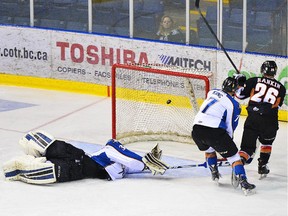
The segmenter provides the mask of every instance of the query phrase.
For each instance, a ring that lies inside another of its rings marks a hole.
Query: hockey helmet
[[[266,61],[262,64],[261,68],[261,72],[263,75],[274,76],[275,76],[275,75],[277,71],[277,65],[275,61]]]
[[[29,132],[19,140],[19,143],[22,148],[27,155],[31,155],[37,157],[44,156],[45,154],[46,149],[55,141],[55,138],[51,135],[46,132],[42,131],[36,131],[32,132]]]
[[[223,91],[229,93],[227,92],[232,92],[234,93],[237,89],[238,83],[237,85],[237,80],[231,77],[228,77],[223,81],[222,88]]]

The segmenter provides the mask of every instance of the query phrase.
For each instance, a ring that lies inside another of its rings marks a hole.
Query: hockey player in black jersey
[[[22,156],[14,158],[4,164],[3,168],[6,180],[19,180],[27,183],[36,184],[44,184],[77,180],[85,178],[95,178],[111,180],[119,179],[125,177],[125,173],[131,173],[140,172],[144,170],[150,170],[152,174],[164,174],[168,166],[160,160],[162,152],[157,145],[153,148],[151,152],[144,155],[143,157],[129,150],[118,141],[113,139],[110,140],[99,150],[90,154],[85,151],[85,146],[83,149],[77,148],[71,144],[61,140],[56,139],[51,135],[43,131],[31,131],[23,136],[18,142],[26,154]]]
[[[265,61],[262,65],[260,70],[261,70],[262,77],[254,77],[247,80],[243,80],[243,76],[238,76],[238,79],[242,79],[242,84],[240,83],[243,87],[239,88],[235,95],[240,99],[245,99],[250,97],[247,108],[248,114],[247,118],[244,124],[244,129],[240,149],[240,155],[244,164],[250,164],[253,159],[255,153],[258,146],[257,143],[257,138],[260,143],[260,156],[258,159],[258,172],[261,177],[259,178],[265,177],[270,171],[267,165],[272,151],[272,145],[276,137],[278,127],[278,110],[283,103],[286,92],[285,87],[278,81],[275,78],[277,70],[277,66],[275,61]]]

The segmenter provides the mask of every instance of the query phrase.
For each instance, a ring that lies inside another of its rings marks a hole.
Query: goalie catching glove
[[[162,155],[162,150],[160,148],[158,142],[153,148],[151,151],[151,154],[159,160],[161,159]]]
[[[147,153],[142,159],[142,161],[146,166],[152,173],[154,175],[159,174],[159,172],[162,176],[169,167],[168,165],[158,159],[151,153]]]

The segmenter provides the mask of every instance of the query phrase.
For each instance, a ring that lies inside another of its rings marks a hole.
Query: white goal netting
[[[112,137],[119,140],[123,143],[128,143],[140,141],[151,141],[164,140],[185,143],[193,143],[191,136],[192,125],[194,117],[200,104],[205,98],[210,88],[210,81],[212,74],[211,72],[163,65],[127,65],[115,64],[112,68],[112,81],[111,85],[112,91]]]

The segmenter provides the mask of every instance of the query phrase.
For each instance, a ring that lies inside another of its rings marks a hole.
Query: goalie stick
[[[146,165],[148,161],[150,165],[151,164],[152,164],[160,169],[165,169],[163,170],[170,169],[188,168],[197,167],[203,167],[207,168],[207,162],[202,163],[198,164],[183,165],[171,166],[168,165],[156,158],[151,154],[153,153],[147,153],[144,157],[143,163],[144,162]],[[230,166],[229,162],[225,159],[224,158],[222,159],[218,159],[217,164],[218,167]]]
[[[195,6],[197,9],[200,15],[203,19],[208,28],[214,37],[217,41],[221,48],[224,52],[226,56],[236,71],[237,74],[240,74],[240,71],[239,71],[234,63],[228,54],[226,50],[220,41],[210,25],[205,17],[202,13],[200,7],[200,0],[196,0],[195,2]]]
[[[169,166],[168,169],[173,169],[188,168],[199,167],[203,167],[207,168],[207,163],[205,162],[203,163],[197,164],[183,165],[173,166]],[[217,166],[221,167],[230,166],[229,162],[226,160],[227,161],[223,160],[219,160],[218,162],[217,160]]]
[[[161,166],[157,165],[156,167],[152,166],[157,169],[155,171],[161,174],[164,174],[166,170],[171,169],[176,169],[189,168],[202,167],[207,168],[207,162],[196,164],[188,164],[184,165],[168,166],[168,165],[161,162],[164,166],[163,165]],[[218,159],[217,164],[218,167],[225,167],[230,166],[229,162],[225,159]],[[145,159],[145,155],[142,160],[146,165],[147,163],[147,156]],[[127,173],[130,174],[140,174],[144,172],[142,171],[143,172],[131,173]],[[148,159],[150,162],[151,160],[152,159]],[[152,172],[155,176],[154,172],[153,171]],[[154,164],[155,165],[153,161],[152,164]],[[157,162],[159,162],[158,160]],[[144,173],[146,173],[145,171]],[[160,170],[157,170],[158,169]]]

